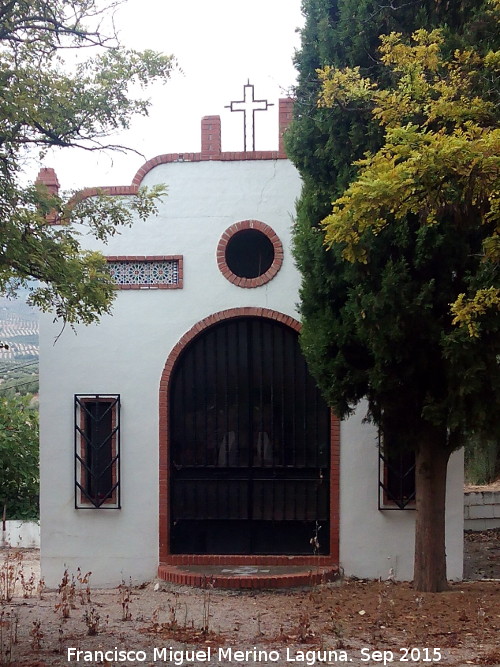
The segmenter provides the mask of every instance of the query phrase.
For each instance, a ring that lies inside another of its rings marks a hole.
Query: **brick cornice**
[[[97,196],[101,194],[113,196],[132,196],[137,194],[142,181],[148,172],[160,164],[201,162],[210,161],[237,161],[270,160],[287,159],[286,153],[276,151],[256,151],[254,152],[226,152],[215,155],[211,155],[204,153],[175,153],[159,155],[149,160],[136,172],[131,185],[93,187],[85,188],[74,195],[71,203],[76,203],[90,197]]]
[[[137,185],[124,186],[113,186],[91,187],[85,188],[77,192],[70,201],[70,204],[75,204],[87,198],[101,195],[116,196],[130,196],[136,195],[139,189]]]
[[[82,198],[85,198],[102,194],[113,196],[125,195],[135,195],[138,191],[138,187],[134,185],[130,185],[128,186],[112,186],[94,187],[86,188],[78,193],[82,195]]]
[[[103,194],[115,196],[135,195],[146,174],[160,164],[213,161],[237,161],[278,160],[287,159],[284,145],[283,136],[292,120],[294,99],[282,97],[279,101],[279,151],[253,151],[221,152],[221,121],[219,116],[206,116],[202,118],[201,131],[201,152],[169,153],[156,156],[147,161],[136,173],[130,185],[93,187],[83,189],[74,196],[72,202],[75,203],[86,198]],[[43,183],[56,192],[59,187],[57,176],[52,168],[42,168],[38,176],[37,182]]]
[[[237,161],[276,160],[287,159],[287,155],[283,152],[277,151],[262,151],[242,152],[223,152],[216,154],[211,154],[199,152],[193,153],[174,153],[159,155],[147,161],[137,172],[132,182],[134,186],[139,186],[146,174],[158,165],[172,163],[186,163],[212,161]]]

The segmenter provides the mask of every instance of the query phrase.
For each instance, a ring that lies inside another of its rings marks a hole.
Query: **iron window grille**
[[[378,510],[415,510],[415,457],[414,452],[388,452],[389,448],[384,445],[383,439],[379,435],[379,487]]]
[[[83,394],[75,396],[75,509],[120,509],[120,396],[116,394]]]

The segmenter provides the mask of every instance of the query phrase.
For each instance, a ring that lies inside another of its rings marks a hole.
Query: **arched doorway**
[[[330,463],[330,413],[308,371],[299,347],[297,332],[281,322],[266,318],[249,316],[226,319],[215,323],[193,337],[181,351],[172,370],[169,391],[169,549],[172,554],[295,554],[329,553]],[[317,535],[319,547],[310,542]]]

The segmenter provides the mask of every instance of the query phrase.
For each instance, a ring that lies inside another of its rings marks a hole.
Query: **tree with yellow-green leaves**
[[[337,50],[331,48],[332,62],[316,62],[314,89],[311,70],[307,82],[299,80],[296,120],[289,139],[289,150],[305,180],[295,228],[295,255],[303,276],[301,307],[303,320],[302,345],[310,367],[330,404],[340,417],[348,416],[363,397],[368,401],[370,419],[378,425],[387,453],[414,451],[416,464],[416,534],[414,584],[419,591],[446,590],[445,519],[446,474],[449,457],[471,433],[497,438],[500,433],[500,352],[498,207],[500,155],[498,2],[461,2],[448,14],[444,3],[416,3],[424,12],[394,26],[396,16],[403,17],[404,8],[374,10],[375,3],[368,3],[375,19],[386,12],[379,26],[379,49],[349,51],[348,24],[341,21],[346,4],[321,0],[336,10],[328,16]],[[312,145],[321,130],[326,141]],[[353,33],[354,45],[360,33]],[[312,108],[312,88],[316,110]]]
[[[356,163],[359,168],[357,177],[334,203],[332,212],[324,221],[327,244],[339,243],[343,245],[343,255],[349,261],[369,262],[362,240],[366,232],[377,235],[386,225],[415,216],[421,225],[433,225],[446,218],[455,220],[457,233],[483,226],[484,237],[480,253],[482,262],[496,266],[500,259],[500,156],[499,95],[500,51],[489,51],[483,57],[473,49],[455,52],[449,60],[444,58],[441,49],[443,42],[442,32],[436,29],[431,32],[421,29],[414,33],[412,44],[406,44],[399,33],[381,37],[381,60],[393,73],[394,86],[382,88],[360,74],[359,68],[341,70],[328,67],[318,72],[323,87],[319,103],[328,108],[334,105],[370,105],[372,115],[385,130],[383,147]],[[471,336],[479,336],[482,318],[489,310],[500,311],[500,288],[492,281],[484,286],[460,293],[452,305],[453,323],[466,325]]]

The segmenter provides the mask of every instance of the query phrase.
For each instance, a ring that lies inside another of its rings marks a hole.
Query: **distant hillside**
[[[9,348],[0,350],[0,361],[38,359],[39,349],[39,315],[37,310],[27,305],[22,295],[17,299],[9,299],[0,295],[0,341]]]

